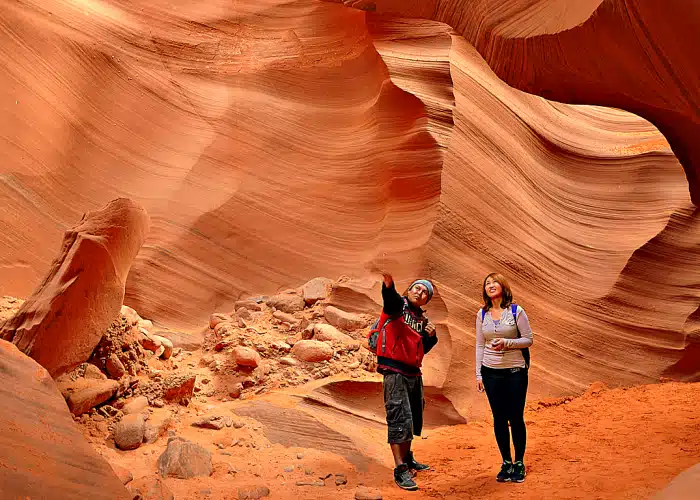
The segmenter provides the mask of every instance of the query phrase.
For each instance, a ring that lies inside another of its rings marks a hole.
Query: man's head
[[[413,306],[420,307],[428,303],[434,295],[434,285],[428,280],[420,279],[413,282],[409,287],[406,296]]]

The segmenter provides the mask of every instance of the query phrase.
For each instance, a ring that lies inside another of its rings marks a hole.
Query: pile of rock
[[[370,353],[361,351],[360,346],[367,333],[367,327],[374,319],[374,315],[346,312],[327,303],[334,282],[325,278],[315,278],[296,290],[290,290],[271,296],[255,297],[235,302],[233,311],[229,313],[216,312],[211,315],[202,350],[209,353],[201,360],[215,372],[236,373],[253,382],[242,386],[240,391],[232,391],[231,396],[238,397],[249,388],[257,394],[273,388],[303,384],[314,378],[321,378],[343,373],[359,378],[361,370],[372,370],[373,361]],[[195,389],[204,395],[212,395],[210,388]]]

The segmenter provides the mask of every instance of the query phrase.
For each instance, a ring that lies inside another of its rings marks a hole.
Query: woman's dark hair
[[[482,292],[484,303],[484,311],[489,311],[493,306],[493,304],[485,289],[486,281],[491,278],[502,286],[502,292],[501,309],[507,309],[512,304],[513,300],[512,292],[509,284],[506,278],[499,273],[491,273],[485,277],[482,287]]]

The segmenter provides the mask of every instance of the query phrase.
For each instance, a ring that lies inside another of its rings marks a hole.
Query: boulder
[[[238,309],[243,308],[247,309],[249,311],[258,311],[256,312],[262,311],[262,306],[258,303],[248,300],[244,300],[242,301],[236,301],[234,305],[235,310],[238,311]]]
[[[111,202],[101,209],[84,215],[80,223],[65,233],[61,250],[40,285],[22,305],[16,315],[0,326],[0,338],[14,343],[20,350],[34,359],[56,377],[71,370],[88,359],[111,323],[119,315],[124,295],[124,287],[132,262],[142,245],[149,228],[149,219],[145,209],[129,199],[121,198]]]
[[[145,349],[155,353],[161,346],[161,343],[158,339],[159,337],[153,335],[143,328],[140,328],[139,331],[140,331],[139,342],[141,346]]]
[[[213,329],[215,328],[217,324],[227,321],[229,322],[233,320],[232,319],[229,315],[221,313],[213,313],[210,317],[209,326]]]
[[[327,322],[336,327],[348,331],[352,331],[364,328],[369,325],[371,321],[365,319],[357,313],[350,313],[339,309],[333,306],[328,306],[324,311],[324,316]]]
[[[202,418],[192,423],[192,426],[197,427],[216,430],[220,430],[226,427],[231,427],[233,421],[233,417],[229,415],[224,416],[220,415],[210,415]]]
[[[121,411],[125,414],[132,414],[141,413],[149,407],[148,399],[144,396],[137,396],[139,397],[132,398],[125,403]]]
[[[126,369],[116,354],[112,353],[109,357],[106,362],[106,369],[112,379],[118,380],[126,374]]]
[[[332,284],[332,280],[321,277],[310,280],[302,286],[302,295],[306,304],[311,305],[315,304],[318,301],[327,299],[330,293],[330,288]]]
[[[348,335],[339,331],[338,329],[331,325],[318,323],[314,325],[313,330],[314,334],[313,339],[320,341],[324,341],[339,342],[345,344],[357,343],[354,339]]]
[[[113,433],[116,446],[122,450],[132,450],[138,448],[143,441],[145,430],[145,422],[142,414],[130,414],[123,417],[116,425]]]
[[[134,326],[138,325],[142,319],[136,311],[132,308],[123,304],[120,309],[120,313],[125,317],[129,325]]]
[[[260,364],[261,360],[259,353],[254,350],[254,349],[242,346],[238,346],[232,351],[233,358],[237,365],[246,367],[255,368]]]
[[[168,401],[177,403],[192,399],[196,379],[196,375],[191,373],[181,374],[175,373],[166,377],[162,384],[164,389],[163,398]]]
[[[313,340],[301,340],[295,344],[291,351],[294,356],[299,359],[306,362],[319,362],[331,359],[334,353],[330,345],[324,342]]]
[[[166,433],[172,421],[172,415],[168,409],[156,409],[150,416],[148,420],[146,421],[144,431],[144,443],[150,444],[156,442],[158,438]]]
[[[98,380],[106,380],[107,378],[98,367],[93,364],[89,363],[85,367],[85,371],[83,376],[85,379]]]
[[[200,476],[209,476],[212,472],[212,457],[211,453],[201,446],[178,437],[169,438],[167,449],[160,456],[158,460],[158,469],[162,477],[173,477],[183,479],[187,479]]]
[[[303,298],[294,294],[280,294],[273,296],[267,298],[266,303],[269,307],[273,307],[278,310],[290,314],[304,310],[305,303]]]
[[[172,355],[174,348],[173,343],[168,339],[164,337],[156,335],[151,336],[162,345],[160,346],[163,348],[163,352],[161,356],[165,360],[169,359]]]
[[[96,406],[103,403],[113,397],[119,388],[119,383],[114,380],[105,380],[83,379],[76,382],[69,392],[67,400],[68,407],[71,413],[75,415],[80,415],[89,411]]]
[[[244,389],[243,384],[239,383],[235,383],[231,388],[229,391],[229,396],[232,398],[236,399],[240,397],[243,390]]]
[[[283,312],[278,310],[273,313],[273,317],[283,322],[293,326],[301,324],[301,320],[288,313]]]
[[[131,500],[131,496],[108,462],[85,440],[80,428],[76,425],[56,384],[48,372],[32,359],[22,353],[11,343],[0,340],[0,387],[7,389],[0,391],[0,482],[0,498],[65,499],[69,498]]]

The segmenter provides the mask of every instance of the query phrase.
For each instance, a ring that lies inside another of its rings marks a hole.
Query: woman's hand
[[[436,332],[436,328],[434,324],[430,321],[428,321],[425,327],[425,332],[430,336],[434,336]]]
[[[483,382],[481,380],[477,380],[476,385],[476,386],[478,392],[483,393],[485,389],[484,388]]]
[[[496,351],[501,351],[505,350],[505,339],[499,338],[492,341],[491,348]]]

